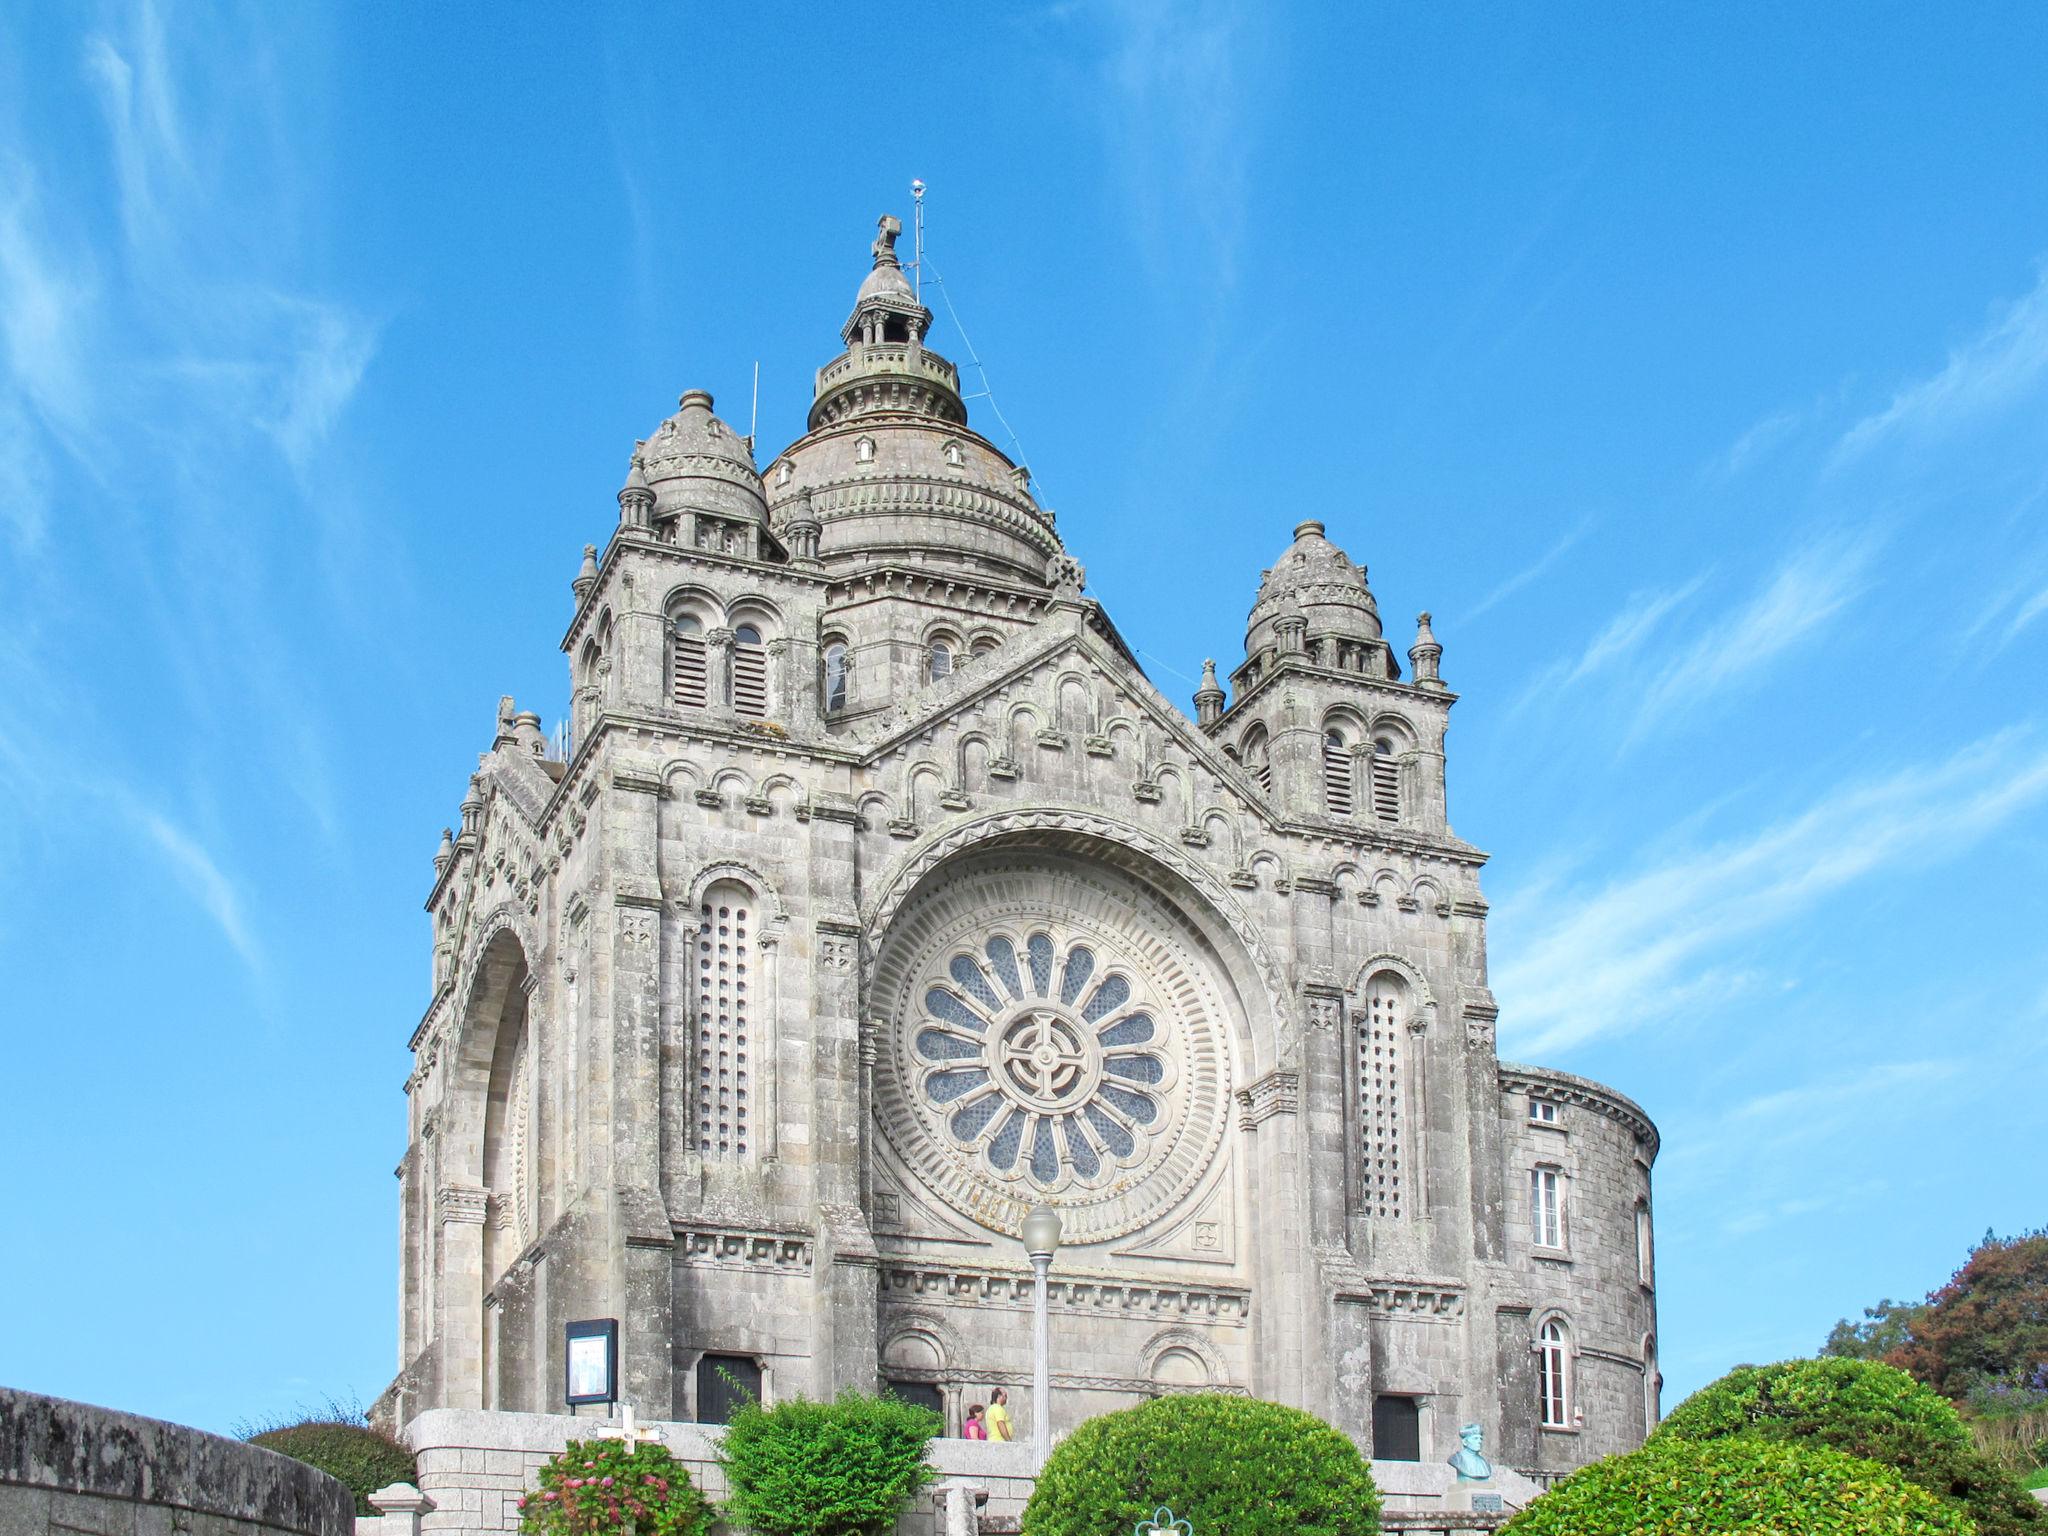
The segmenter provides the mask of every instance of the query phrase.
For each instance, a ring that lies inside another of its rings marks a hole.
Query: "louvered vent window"
[[[1383,739],[1375,742],[1370,766],[1372,807],[1373,813],[1380,820],[1392,822],[1400,819],[1400,795],[1399,766],[1393,755],[1392,743]]]
[[[1369,986],[1365,1014],[1358,1031],[1358,1072],[1361,1142],[1362,1213],[1374,1218],[1399,1219],[1402,1214],[1402,1064],[1403,1036],[1402,999],[1398,984],[1381,977]]]
[[[672,697],[678,708],[700,709],[709,705],[708,652],[701,626],[695,618],[685,616],[675,622],[672,643]]]
[[[714,887],[700,907],[699,965],[697,995],[698,1059],[697,1109],[700,1154],[716,1158],[744,1157],[747,1152],[749,1117],[750,909],[744,891],[735,886]]]
[[[768,712],[768,656],[759,629],[751,625],[741,625],[736,629],[732,661],[731,702],[737,714],[749,718],[765,718]]]
[[[1351,753],[1338,732],[1332,731],[1326,736],[1323,767],[1326,808],[1330,815],[1349,817],[1354,809],[1353,765]]]

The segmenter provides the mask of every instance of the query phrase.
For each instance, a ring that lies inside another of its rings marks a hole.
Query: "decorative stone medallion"
[[[876,981],[890,1011],[877,1076],[877,1110],[891,1142],[946,1201],[984,1225],[1015,1232],[1030,1207],[1042,1202],[1061,1210],[1067,1244],[1099,1241],[1137,1229],[1184,1196],[1214,1155],[1223,1130],[1222,1007],[1213,964],[1187,924],[1156,895],[1105,870],[1048,863],[998,865],[945,878],[903,912],[886,941]]]

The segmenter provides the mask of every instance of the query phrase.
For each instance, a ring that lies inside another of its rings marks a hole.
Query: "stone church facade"
[[[805,435],[764,464],[697,391],[635,451],[609,541],[585,551],[566,638],[574,713],[565,755],[510,700],[435,862],[433,997],[414,1035],[401,1189],[400,1372],[378,1411],[401,1424],[428,1407],[561,1412],[565,1323],[617,1318],[625,1396],[647,1417],[719,1419],[733,1382],[773,1398],[887,1384],[959,1414],[999,1383],[1029,1426],[1031,1286],[1018,1227],[1043,1202],[1064,1221],[1051,1289],[1055,1430],[1148,1395],[1205,1388],[1302,1404],[1391,1458],[1441,1461],[1474,1419],[1503,1465],[1551,1473],[1639,1443],[1658,1408],[1649,1186],[1658,1133],[1634,1103],[1595,1082],[1497,1059],[1478,852],[1446,820],[1447,691],[1427,617],[1398,657],[1361,569],[1307,521],[1260,582],[1229,696],[1207,667],[1191,720],[1152,687],[1017,467],[969,425],[954,365],[935,352],[886,219],[836,356],[819,369]]]

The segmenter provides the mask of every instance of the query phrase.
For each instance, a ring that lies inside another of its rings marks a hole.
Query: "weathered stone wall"
[[[1505,1395],[1504,1448],[1513,1465],[1560,1473],[1639,1445],[1654,1422],[1656,1390],[1654,1258],[1647,1246],[1655,1135],[1639,1108],[1608,1088],[1565,1073],[1504,1063],[1501,1068],[1501,1119],[1507,1142],[1508,1253],[1522,1283],[1500,1335],[1503,1356],[1512,1356],[1517,1387]],[[1541,1426],[1531,1350],[1538,1332],[1551,1319],[1563,1324],[1568,1339],[1569,1425]],[[1545,1249],[1533,1243],[1530,1172],[1539,1167],[1554,1167],[1562,1176],[1563,1247]],[[1531,1101],[1548,1106],[1554,1120],[1532,1116]]]
[[[549,1415],[431,1409],[414,1420],[405,1437],[417,1456],[419,1490],[435,1503],[420,1523],[424,1536],[493,1536],[518,1529],[520,1496],[536,1486],[538,1468],[575,1438],[618,1432],[601,1420]],[[1015,1530],[1036,1479],[1029,1443],[976,1442],[947,1437],[932,1441],[933,1484],[900,1517],[897,1536],[924,1536],[943,1529],[933,1495],[945,1484],[958,1481],[987,1493],[979,1508],[985,1530]],[[1472,1513],[1472,1485],[1460,1484],[1450,1468],[1441,1464],[1375,1462],[1372,1470],[1390,1517],[1389,1528],[1425,1533],[1493,1529],[1537,1496],[1537,1486],[1502,1466],[1484,1490],[1502,1495],[1504,1516]],[[688,1469],[698,1488],[715,1501],[724,1499],[728,1488],[716,1457],[724,1427],[681,1423],[647,1425]]]
[[[425,1536],[468,1536],[515,1531],[519,1524],[518,1498],[536,1485],[538,1468],[574,1439],[608,1432],[602,1421],[553,1415],[430,1409],[415,1419],[404,1437],[417,1456],[419,1488],[436,1506],[422,1518]],[[1033,1481],[1031,1446],[1023,1443],[997,1444],[944,1439],[932,1443],[938,1481],[960,1477],[990,1491],[984,1513],[1013,1518],[1021,1514]],[[668,1423],[648,1426],[687,1468],[698,1488],[715,1501],[724,1499],[728,1488],[716,1457],[723,1426]],[[901,1536],[927,1536],[935,1526],[930,1497],[922,1495],[898,1523]]]
[[[352,1536],[355,1518],[353,1497],[341,1483],[307,1465],[258,1447],[175,1424],[0,1387],[0,1536],[39,1536],[60,1531],[85,1536],[329,1536]]]

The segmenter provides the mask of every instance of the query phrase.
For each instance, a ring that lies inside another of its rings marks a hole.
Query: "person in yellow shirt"
[[[992,1393],[990,1403],[984,1415],[988,1438],[994,1441],[1010,1441],[1014,1438],[1011,1418],[1007,1409],[1007,1390],[997,1386]]]

